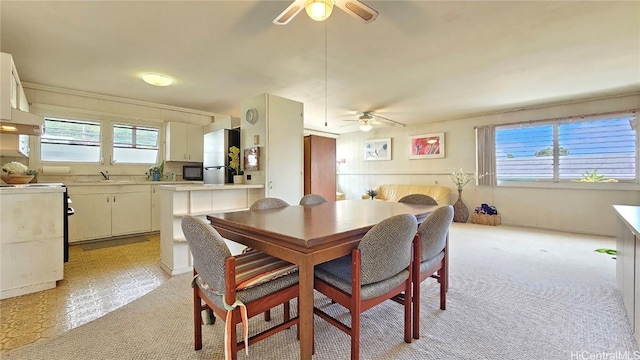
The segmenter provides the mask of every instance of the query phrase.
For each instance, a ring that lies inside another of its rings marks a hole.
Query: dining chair
[[[262,210],[280,208],[290,206],[287,202],[281,199],[277,198],[264,198],[256,201],[251,205],[250,210],[254,211],[255,210]]]
[[[194,298],[193,316],[194,320],[194,348],[199,351],[202,347],[202,311],[212,311],[221,318],[225,319],[225,359],[236,360],[238,351],[244,348],[248,355],[248,346],[299,323],[298,317],[291,318],[289,301],[298,297],[299,290],[297,266],[255,250],[236,256],[232,256],[222,236],[209,224],[202,220],[186,214],[180,224],[193,256],[193,278],[192,283]],[[275,307],[284,304],[283,322],[250,337],[248,335],[248,319]],[[237,342],[236,326],[241,322],[243,326],[242,341]],[[214,316],[211,323],[215,323]]]
[[[414,258],[412,262],[413,269],[412,273],[413,277],[413,337],[419,340],[420,300],[421,293],[420,284],[426,279],[432,277],[437,279],[440,285],[440,310],[446,310],[446,296],[448,284],[448,264],[447,243],[450,226],[452,222],[454,213],[453,206],[447,205],[437,209],[430,214],[418,228],[414,248]]]
[[[431,197],[427,195],[423,194],[412,194],[404,196],[397,202],[403,203],[423,205],[438,205],[437,201]]]
[[[378,223],[365,234],[357,248],[352,250],[351,254],[316,266],[314,288],[321,293],[349,310],[351,314],[351,328],[319,308],[314,306],[314,314],[351,336],[351,360],[359,359],[360,345],[360,314],[369,309],[404,291],[409,296],[404,309],[404,342],[411,343],[411,291],[412,269],[410,265],[412,254],[412,243],[416,235],[417,221],[414,215],[407,214],[393,216]]]
[[[302,206],[319,204],[327,202],[327,199],[320,195],[314,194],[307,194],[302,197],[299,203],[299,205],[304,205]]]

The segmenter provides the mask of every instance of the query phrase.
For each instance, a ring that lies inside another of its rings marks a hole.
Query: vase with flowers
[[[467,222],[469,216],[469,212],[467,207],[464,203],[462,199],[462,191],[465,185],[474,180],[476,176],[472,174],[468,174],[464,172],[463,168],[461,168],[451,172],[449,175],[450,180],[456,185],[458,192],[458,200],[453,204],[454,211],[454,215],[453,222]]]
[[[240,156],[239,158],[240,149],[234,145],[229,148],[229,153],[228,155],[230,159],[228,167],[231,171],[233,178],[233,184],[242,184],[244,177],[243,178],[244,172],[240,168]]]
[[[31,181],[37,173],[33,170],[29,170],[27,166],[19,162],[13,161],[2,166],[1,178],[5,183],[10,184],[25,184]]]

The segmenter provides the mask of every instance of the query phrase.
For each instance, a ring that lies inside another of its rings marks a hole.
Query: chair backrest
[[[434,257],[444,250],[446,243],[446,239],[454,214],[453,206],[447,205],[437,209],[430,214],[419,227],[417,232],[420,236],[420,241],[421,263]]]
[[[387,279],[397,274],[409,266],[412,248],[411,244],[416,233],[417,223],[415,216],[408,214],[401,214],[386,219],[378,223],[365,234],[358,247],[361,252],[361,282],[363,285],[372,283]]]
[[[304,206],[305,205],[311,205],[320,204],[328,201],[327,200],[327,199],[320,195],[314,194],[308,194],[304,196],[300,200],[299,204]]]
[[[194,267],[204,282],[217,292],[220,293],[225,293],[225,258],[232,256],[223,238],[211,225],[200,219],[186,214],[181,221],[181,226],[186,239],[189,245],[194,261]]]
[[[438,205],[437,201],[431,197],[427,195],[423,194],[412,194],[404,196],[397,202],[403,203],[423,205]]]
[[[256,201],[251,205],[250,210],[260,210],[280,208],[290,206],[287,202],[278,198],[264,198]]]

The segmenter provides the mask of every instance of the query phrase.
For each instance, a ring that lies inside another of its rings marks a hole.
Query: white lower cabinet
[[[160,231],[160,192],[158,186],[160,185],[152,185],[151,206],[151,231]]]
[[[150,232],[152,228],[151,223],[151,185],[135,185],[101,186],[69,186],[69,195],[73,203],[75,215],[69,218],[69,241],[73,242],[117,236],[139,233]]]

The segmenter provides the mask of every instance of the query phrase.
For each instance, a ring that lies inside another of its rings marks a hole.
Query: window
[[[151,164],[157,162],[158,149],[159,129],[150,127],[137,126],[133,125],[115,124],[113,127],[113,162],[130,163],[138,163]]]
[[[637,181],[638,147],[637,140],[638,136],[636,115],[631,114],[620,114],[587,118],[571,118],[530,124],[495,126],[495,173],[498,181],[551,181],[604,182]]]
[[[100,123],[96,122],[72,120],[45,118],[44,124],[45,128],[45,132],[41,137],[41,161],[82,162],[99,162],[101,154],[101,130]]]

